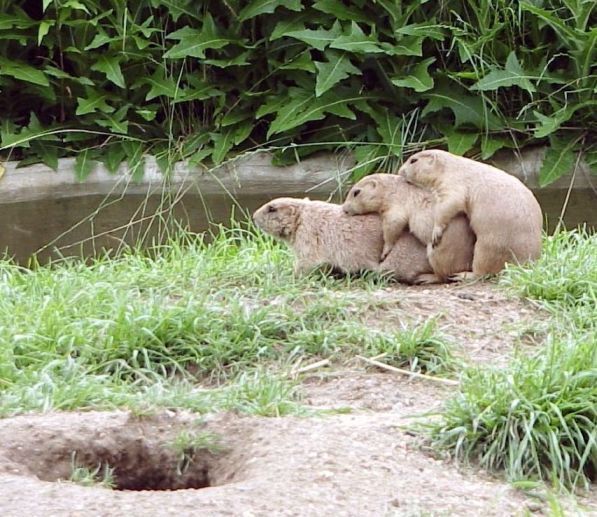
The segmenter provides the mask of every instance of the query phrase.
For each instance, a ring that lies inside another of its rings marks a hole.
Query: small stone
[[[526,506],[529,511],[533,513],[541,512],[542,510],[542,505],[538,503],[527,503]]]

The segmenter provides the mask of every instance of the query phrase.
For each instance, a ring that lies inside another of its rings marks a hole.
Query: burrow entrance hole
[[[196,489],[225,484],[232,481],[236,470],[233,465],[229,465],[231,449],[219,434],[203,431],[195,432],[184,430],[179,433],[146,433],[147,429],[112,428],[106,431],[84,432],[71,431],[70,436],[63,434],[46,437],[42,447],[31,450],[31,457],[12,458],[23,465],[29,473],[44,481],[71,481],[85,486],[109,488],[128,491]]]

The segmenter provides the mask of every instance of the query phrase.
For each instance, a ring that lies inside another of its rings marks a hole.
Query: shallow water
[[[128,195],[124,197],[84,196],[7,204],[0,204],[0,251],[4,251],[24,265],[35,252],[42,263],[63,256],[81,256],[88,257],[107,249],[117,249],[123,245],[142,242],[146,245],[162,241],[177,224],[197,233],[216,228],[216,224],[228,224],[233,214],[239,219],[243,219],[254,210],[272,197],[265,194],[241,196],[235,202],[225,195],[211,197],[206,201],[196,194],[188,194],[175,204],[158,196]],[[564,220],[566,227],[571,228],[584,223],[593,228],[597,228],[597,195],[591,189],[576,189],[571,194]],[[535,192],[546,217],[549,231],[553,231],[558,221],[566,195],[566,190],[545,189]],[[303,193],[295,192],[287,195],[302,197]]]

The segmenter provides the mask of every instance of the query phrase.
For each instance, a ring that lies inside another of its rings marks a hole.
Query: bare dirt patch
[[[475,473],[461,471],[421,452],[414,438],[398,428],[403,422],[399,414],[383,413],[329,416],[320,418],[288,418],[280,419],[246,418],[230,415],[215,416],[206,424],[193,424],[194,417],[183,414],[162,415],[140,420],[120,413],[76,413],[18,417],[0,422],[1,457],[0,496],[2,515],[78,515],[82,512],[93,515],[188,515],[200,513],[204,515],[356,515],[413,514],[438,511],[472,515],[480,511],[493,515],[511,514],[525,505],[524,499],[506,484]],[[158,456],[144,447],[122,448],[143,441],[154,450],[163,450],[166,439],[181,430],[194,427],[217,433],[223,438],[227,449],[218,456],[200,460],[200,468],[207,468],[210,487],[198,490],[156,491],[115,491],[102,488],[86,488],[67,482],[51,482],[68,474],[70,450],[86,446],[89,457],[109,459],[128,467],[154,461],[156,469],[166,469],[176,459],[166,452]],[[125,463],[114,456],[117,450],[129,457]],[[121,439],[123,443],[110,443],[103,435]],[[133,457],[139,453],[148,455],[143,459]]]
[[[475,469],[457,466],[426,451],[419,438],[405,427],[421,414],[435,412],[457,388],[377,371],[356,359],[343,370],[315,369],[302,379],[303,402],[315,410],[328,410],[311,417],[262,418],[225,414],[199,416],[183,412],[166,412],[141,418],[125,412],[79,412],[21,416],[0,420],[0,514],[4,516],[41,515],[147,516],[152,515],[312,515],[357,516],[412,515],[520,515],[527,509],[540,513],[544,505],[514,489],[507,482]],[[434,316],[471,363],[504,362],[521,343],[521,329],[536,325],[548,316],[529,304],[509,297],[492,285],[426,288],[391,288],[366,295],[375,298],[369,318],[372,325],[403,325]],[[91,469],[105,463],[113,467],[117,491],[99,487],[84,487],[68,481],[74,461]],[[183,434],[217,438],[218,450],[199,447],[182,451],[172,445]],[[589,513],[597,510],[597,501],[594,496],[581,501]]]
[[[511,295],[494,284],[477,282],[468,284],[447,284],[424,287],[389,287],[367,295],[370,300],[377,300],[378,306],[372,310],[367,320],[369,324],[383,328],[404,328],[430,318],[436,318],[440,330],[451,339],[458,354],[469,363],[474,364],[490,363],[494,365],[506,365],[516,347],[531,350],[536,346],[532,335],[541,332],[542,325],[550,316],[536,305],[530,302]]]

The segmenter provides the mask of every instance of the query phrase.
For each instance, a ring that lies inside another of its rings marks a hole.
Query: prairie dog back
[[[348,273],[366,270],[391,271],[398,280],[410,282],[419,274],[430,272],[431,268],[427,260],[425,247],[416,239],[408,234],[398,243],[394,252],[381,265],[379,259],[383,244],[380,218],[373,214],[354,217],[345,214],[341,205],[305,199],[278,198],[264,205],[255,212],[253,218],[257,226],[266,232],[288,243],[295,254],[295,270],[299,273],[304,273],[319,266],[328,265]]]
[[[495,167],[439,150],[429,150],[414,154],[404,163],[399,172],[409,182],[432,191],[437,199],[432,242],[435,246],[441,240],[446,226],[457,214],[465,213],[477,238],[475,246],[472,271],[474,276],[500,272],[507,262],[524,262],[537,259],[541,251],[542,214],[541,209],[534,195],[520,180]]]
[[[390,174],[373,174],[356,183],[349,193],[343,206],[347,214],[378,213],[382,219],[383,233],[386,249],[392,249],[394,240],[402,235],[407,228],[425,245],[431,241],[434,219],[435,202],[434,197],[430,192],[408,183],[403,177]],[[446,231],[446,237],[437,249],[429,250],[428,257],[434,272],[438,278],[425,277],[424,283],[446,281],[450,275],[470,270],[472,265],[475,236],[465,216],[457,216],[449,225]]]

